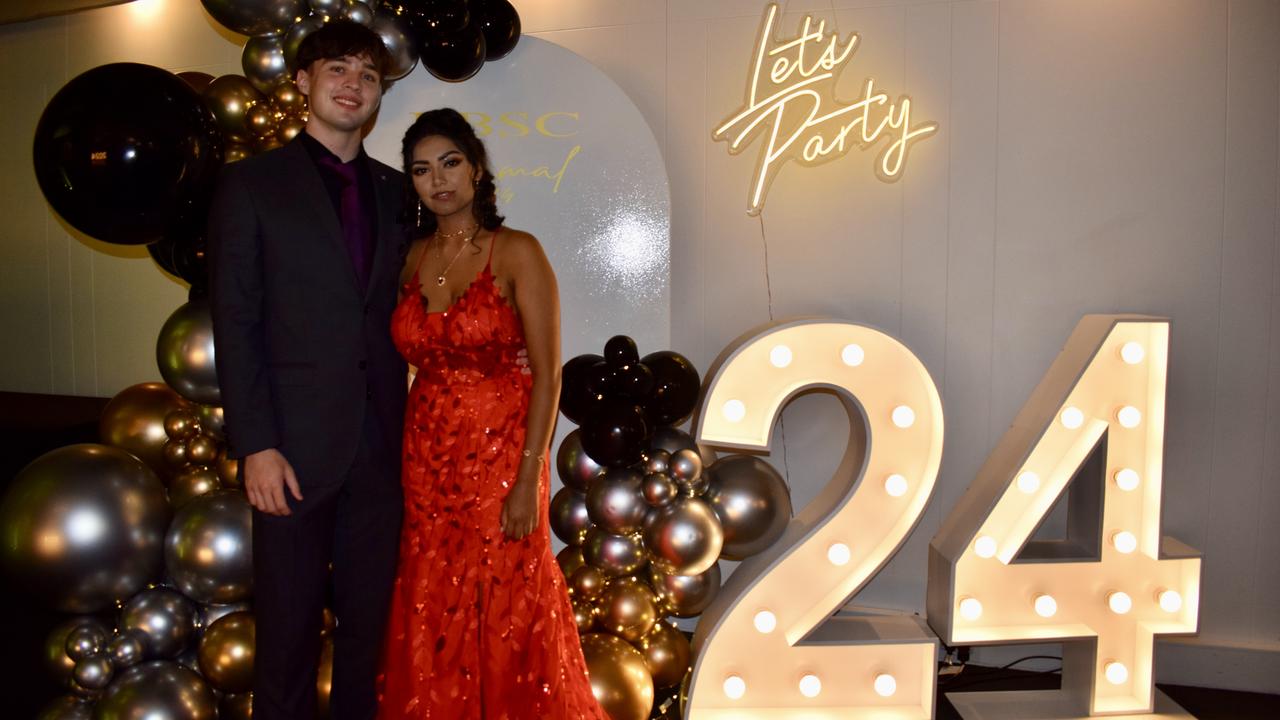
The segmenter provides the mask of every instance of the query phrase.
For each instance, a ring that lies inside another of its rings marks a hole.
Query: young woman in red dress
[[[417,368],[405,417],[402,477],[406,507],[383,668],[382,718],[500,719],[549,718],[606,718],[592,694],[564,580],[550,549],[548,451],[560,390],[559,309],[556,277],[536,237],[504,226],[497,212],[494,181],[483,145],[465,119],[451,108],[422,113],[404,135],[404,167],[417,199],[416,230],[402,277],[402,296],[392,318],[392,336],[401,354]],[[527,348],[527,372],[518,355]]]

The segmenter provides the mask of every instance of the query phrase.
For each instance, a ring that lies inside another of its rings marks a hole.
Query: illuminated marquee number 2
[[[1189,548],[1160,535],[1161,476],[1169,323],[1149,317],[1086,315],[967,492],[930,544],[928,621],[950,645],[1063,640],[1062,691],[1018,693],[1018,717],[1151,713],[1153,706],[1152,652],[1155,634],[1192,634],[1197,628],[1200,561]],[[1102,493],[1085,494],[1068,508],[1100,524],[1080,534],[1086,541],[1073,548],[1064,541],[1032,541],[1033,533],[1095,447],[1106,447]],[[1009,707],[1010,693],[975,693],[967,700],[973,709]],[[950,695],[954,703],[971,694]]]
[[[943,419],[939,395],[923,363],[901,343],[872,328],[843,322],[806,320],[777,325],[749,337],[723,359],[708,388],[698,417],[698,439],[711,445],[756,450],[767,448],[778,413],[794,395],[810,389],[833,389],[850,415],[850,437],[843,461],[829,485],[795,517],[777,543],[740,565],[701,620],[694,639],[700,653],[692,674],[687,710],[689,718],[919,718],[933,717],[937,639],[917,617],[894,616],[828,617],[854,595],[891,557],[918,521],[932,492],[942,453]]]

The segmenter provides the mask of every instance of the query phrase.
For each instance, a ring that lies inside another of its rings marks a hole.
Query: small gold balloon
[[[242,75],[224,75],[214,80],[204,91],[203,96],[225,137],[231,140],[243,142],[252,139],[252,131],[248,125],[248,112],[266,98]]]
[[[193,411],[200,423],[201,433],[210,435],[220,442],[225,441],[225,419],[223,407],[214,405],[194,405]]]
[[[200,434],[194,437],[187,442],[187,454],[190,462],[201,465],[209,465],[216,461],[219,451],[218,443],[212,436]]]
[[[202,466],[191,466],[177,474],[170,480],[168,490],[170,505],[175,509],[180,507],[194,498],[217,490],[220,486],[216,471],[210,467]]]
[[[604,629],[630,642],[636,642],[649,633],[658,617],[654,602],[653,592],[641,582],[624,582],[622,583],[610,583],[603,590],[596,602],[599,611],[598,622]]]
[[[224,616],[210,625],[201,639],[197,654],[200,671],[213,687],[226,693],[241,693],[249,691],[252,686],[255,632],[254,616],[251,612],[241,611]]]
[[[252,133],[259,139],[270,137],[274,134],[279,124],[279,120],[274,109],[269,104],[261,103],[250,109],[247,116],[247,123]]]
[[[691,650],[688,638],[672,623],[661,621],[655,624],[651,632],[642,638],[637,645],[644,657],[656,688],[674,687],[680,683],[690,668]]]
[[[567,546],[557,554],[556,558],[563,574],[567,577],[571,576],[576,570],[585,564],[581,548],[576,546]]]
[[[235,162],[250,157],[254,154],[252,147],[242,143],[231,142],[226,145],[224,152],[225,163]]]
[[[263,153],[282,147],[282,143],[273,136],[267,138],[261,139],[254,145],[256,153]]]
[[[328,720],[330,716],[330,697],[332,686],[333,654],[334,650],[332,638],[327,637],[323,641],[316,687],[317,691],[317,705],[318,717],[322,720]]]
[[[600,633],[592,633],[581,637],[582,647],[588,670],[593,694],[611,720],[645,720],[651,712],[654,699],[654,686],[642,654],[628,643],[611,635]]]
[[[297,135],[305,129],[306,121],[292,117],[286,117],[280,124],[276,134],[276,139],[283,143],[286,143],[294,139]]]
[[[167,414],[164,421],[165,430],[169,438],[175,440],[183,440],[188,439],[198,433],[201,429],[198,420],[193,413],[187,409],[173,411]]]
[[[571,601],[575,624],[580,634],[589,632],[595,624],[597,611],[593,603],[588,600],[575,598]]]
[[[186,441],[170,439],[163,447],[162,451],[165,462],[168,467],[173,470],[179,470],[189,463],[188,449]],[[161,475],[162,479],[169,476]]]
[[[576,596],[588,601],[596,598],[604,587],[606,578],[597,568],[585,565],[575,570],[569,580],[570,591]]]
[[[189,403],[164,383],[152,382],[129,386],[114,396],[104,409],[99,424],[99,432],[102,443],[123,449],[139,458],[159,475],[167,470],[163,453],[163,448],[169,437],[165,429],[165,419],[171,411],[189,408]]]
[[[228,458],[226,448],[222,448],[219,452],[214,464],[214,468],[223,487],[236,488],[240,486],[238,470],[239,470],[239,459]]]
[[[218,720],[252,720],[252,692],[251,692],[224,695],[219,704]]]
[[[307,106],[306,96],[302,94],[294,82],[286,80],[272,89],[272,102],[281,110],[287,113],[294,113],[305,110]]]

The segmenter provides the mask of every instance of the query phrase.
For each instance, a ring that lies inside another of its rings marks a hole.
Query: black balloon
[[[641,362],[636,362],[619,368],[613,372],[609,384],[610,393],[615,393],[619,396],[631,398],[640,401],[646,400],[655,386],[655,379],[651,370]]]
[[[673,351],[658,351],[645,356],[640,362],[652,371],[654,379],[653,390],[644,404],[647,419],[653,425],[675,425],[684,421],[696,409],[700,388],[700,380],[698,372],[691,362],[682,355]]]
[[[584,354],[575,357],[566,362],[562,369],[562,381],[560,403],[560,410],[568,420],[578,425],[584,424],[589,416],[598,409],[602,401],[600,395],[592,392],[588,386],[589,370],[604,360],[600,355]]]
[[[434,77],[450,82],[459,82],[467,80],[479,71],[485,60],[485,43],[483,34],[477,26],[469,24],[458,31],[432,31],[420,32],[419,54],[421,62]]]
[[[598,411],[593,414],[581,428],[581,444],[588,456],[600,465],[618,467],[630,465],[640,460],[648,433],[642,409],[631,402],[605,402]]]
[[[486,60],[493,60],[503,57],[515,47],[521,34],[521,24],[517,11],[508,0],[473,0],[473,22],[481,27],[486,43]]]
[[[606,343],[604,351],[604,359],[612,368],[619,368],[637,362],[639,358],[637,346],[634,340],[628,336],[618,335],[609,339]]]
[[[184,80],[160,68],[134,63],[116,63],[93,68],[70,81],[48,103],[36,128],[33,152],[36,177],[45,198],[59,215],[81,232],[112,244],[147,244],[161,239],[167,234],[197,221],[202,201],[207,197],[223,160],[223,141],[213,118],[196,91]]]
[[[404,8],[411,28],[420,36],[433,32],[455,32],[461,30],[469,24],[471,17],[467,3],[463,0],[421,0],[413,3],[407,3]]]
[[[206,289],[208,276],[205,240],[202,235],[189,233],[167,237],[147,246],[148,252],[159,266],[167,272],[188,282],[193,288],[202,291]]]

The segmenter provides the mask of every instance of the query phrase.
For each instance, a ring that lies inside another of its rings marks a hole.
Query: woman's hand
[[[504,502],[500,520],[502,529],[505,535],[512,540],[519,540],[533,532],[538,526],[539,505],[538,500],[539,481],[538,474],[521,473]]]

